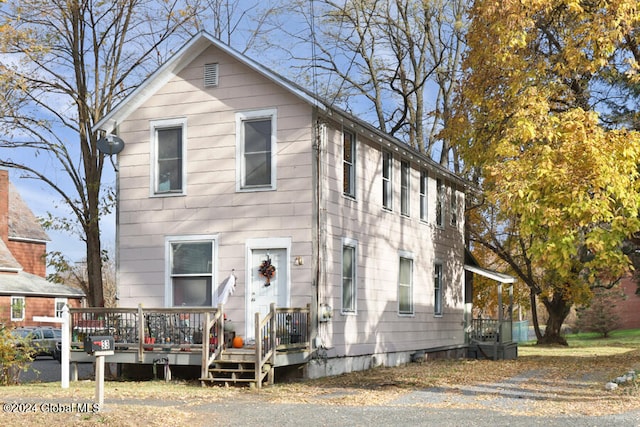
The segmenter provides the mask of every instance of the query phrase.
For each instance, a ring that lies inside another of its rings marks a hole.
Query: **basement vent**
[[[217,62],[212,64],[205,64],[204,69],[204,87],[218,87],[218,66]]]

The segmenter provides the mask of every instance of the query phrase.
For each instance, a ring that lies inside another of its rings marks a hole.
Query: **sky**
[[[9,170],[10,181],[16,187],[22,198],[37,217],[46,217],[48,212],[57,215],[69,215],[62,204],[58,195],[44,183],[38,180],[21,178],[19,171]],[[84,242],[77,236],[62,231],[46,230],[50,240],[47,245],[47,252],[59,251],[64,254],[70,261],[79,262],[86,258],[86,250]],[[102,242],[102,247],[112,253],[115,249],[115,212],[103,219],[101,224]],[[106,161],[103,177],[103,185],[115,185],[115,174],[111,161]]]

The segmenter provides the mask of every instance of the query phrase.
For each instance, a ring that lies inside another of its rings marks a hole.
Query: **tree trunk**
[[[537,341],[539,342],[542,338],[542,334],[540,330],[539,322],[538,318],[537,309],[536,294],[532,287],[530,288],[530,300],[532,317],[532,321]]]
[[[570,311],[571,305],[565,300],[561,291],[555,290],[550,300],[547,296],[541,299],[547,311],[549,316],[545,330],[544,336],[538,340],[538,344],[555,344],[568,345],[567,341],[561,334],[561,328],[563,323]]]

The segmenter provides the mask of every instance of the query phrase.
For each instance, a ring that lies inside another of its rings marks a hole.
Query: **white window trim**
[[[426,170],[422,169],[420,171],[420,180],[419,187],[420,195],[419,193],[420,207],[420,211],[419,213],[421,221],[426,223],[429,219],[429,203],[428,198],[429,192],[428,188],[429,184],[429,174]],[[424,186],[424,193],[421,191]]]
[[[351,168],[351,172],[349,176],[350,181],[351,185],[351,192],[345,192],[343,191],[343,195],[351,199],[356,199],[356,194],[357,188],[356,184],[357,150],[357,137],[356,133],[343,127],[342,136],[342,140],[343,148],[342,152],[343,158],[343,169],[347,163],[344,156],[344,140],[345,134],[351,135],[352,139],[352,160],[350,164]],[[344,172],[343,174],[343,180],[344,178]],[[343,184],[343,188],[344,190],[344,182]]]
[[[401,215],[406,217],[410,217],[411,207],[411,181],[412,169],[411,164],[409,160],[401,160],[400,165],[400,188],[401,192],[400,197],[400,211]],[[405,164],[407,168],[406,170],[407,174],[406,179],[406,193],[403,188],[402,183],[404,176],[404,168]],[[403,195],[406,199],[406,210],[403,210]]]
[[[341,292],[341,301],[340,306],[341,314],[349,316],[357,315],[358,311],[358,303],[357,305],[358,297],[358,240],[348,238],[344,237],[346,238],[342,238],[341,253],[341,267],[340,272],[341,284],[340,288]],[[342,252],[345,246],[350,247],[354,249],[354,261],[353,284],[353,289],[354,307],[353,311],[343,311],[344,305],[342,288],[344,284],[343,281],[343,274],[344,268],[342,260]]]
[[[277,157],[276,153],[277,149],[277,109],[267,109],[248,111],[237,112],[235,116],[236,122],[236,192],[271,191],[276,190],[277,174]],[[271,184],[267,186],[256,186],[244,187],[245,170],[244,159],[244,144],[242,128],[243,121],[263,118],[271,118]]]
[[[176,118],[150,121],[150,156],[151,160],[150,171],[150,197],[170,197],[186,195],[187,181],[187,117],[183,118]],[[158,183],[156,179],[158,158],[157,131],[158,129],[178,127],[182,127],[182,188],[180,192],[157,192]]]
[[[208,241],[213,243],[212,260],[212,271],[211,275],[212,279],[211,300],[213,305],[216,301],[215,296],[217,291],[218,283],[217,277],[218,271],[218,242],[219,238],[217,234],[212,235],[191,235],[165,236],[165,255],[164,259],[165,269],[165,276],[164,299],[165,307],[169,308],[174,307],[173,300],[173,296],[171,266],[171,244],[178,242],[204,242]]]
[[[435,194],[434,223],[437,228],[445,229],[446,221],[447,200],[446,193],[446,184],[444,180],[438,177],[435,181],[436,185]],[[440,209],[440,220],[438,220],[438,209]]]
[[[414,285],[415,258],[413,252],[402,251],[398,251],[398,259],[397,289],[397,299],[398,303],[397,310],[398,316],[405,317],[414,317],[415,315]],[[410,259],[412,262],[411,268],[412,268],[410,279],[411,279],[410,287],[411,305],[411,312],[405,313],[400,312],[400,258]]]
[[[10,299],[10,315],[11,321],[23,321],[25,320],[26,310],[26,300],[24,296],[11,296]],[[19,318],[14,317],[13,305],[15,304],[14,300],[21,300],[22,304],[21,317]]]
[[[382,152],[381,164],[382,168],[381,177],[383,187],[382,200],[382,206],[383,210],[389,211],[393,211],[393,204],[394,200],[393,193],[393,175],[394,169],[393,165],[394,159],[393,153],[389,150],[383,149]],[[385,154],[389,154],[389,177],[387,178],[384,177],[385,172],[384,167],[384,160]],[[384,188],[387,181],[389,184],[388,205],[385,205],[384,196]]]
[[[55,298],[54,303],[54,317],[62,318],[61,314],[59,317],[58,314],[57,309],[58,303],[62,303],[66,305],[68,305],[68,299],[66,298]]]
[[[445,273],[444,264],[441,260],[435,260],[434,265],[432,272],[433,297],[434,309],[434,317],[443,317],[444,307],[444,289],[445,281],[444,277]],[[436,312],[435,297],[436,299],[435,284],[435,266],[440,264],[441,269],[439,301],[440,305],[440,313]]]

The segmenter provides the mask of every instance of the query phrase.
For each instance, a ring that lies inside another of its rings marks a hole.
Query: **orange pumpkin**
[[[232,346],[234,348],[242,348],[243,346],[243,341],[242,337],[238,336],[233,337]]]

